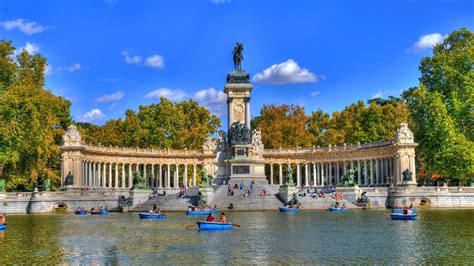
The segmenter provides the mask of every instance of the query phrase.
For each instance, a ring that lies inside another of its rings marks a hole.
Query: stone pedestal
[[[211,187],[207,187],[205,188],[199,188],[199,190],[202,194],[207,204],[210,204],[214,197],[214,189]]]
[[[140,189],[133,189],[131,190],[130,191],[130,196],[133,197],[132,207],[134,207],[138,205],[139,203],[143,203],[149,200],[150,194],[151,196],[151,192],[150,190]]]
[[[285,204],[289,202],[289,200],[291,200],[293,196],[293,194],[297,193],[297,190],[295,186],[281,185],[279,191],[279,196],[280,198]]]

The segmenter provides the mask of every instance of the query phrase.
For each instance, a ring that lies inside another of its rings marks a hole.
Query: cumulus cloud
[[[227,95],[223,92],[210,87],[211,88],[200,90],[194,94],[194,99],[200,103],[202,105],[206,107],[213,113],[218,115],[222,115],[226,113],[226,109]]]
[[[96,102],[101,102],[99,103],[107,102],[111,102],[120,100],[125,95],[124,92],[120,91],[110,94],[106,94],[95,99]]]
[[[288,59],[287,61],[277,64],[275,64],[264,70],[260,73],[258,73],[253,77],[253,81],[262,83],[279,84],[304,83],[311,82],[316,82],[320,79],[317,75],[309,71],[308,69],[302,68],[292,59]]]
[[[145,98],[158,99],[161,97],[164,97],[172,101],[177,101],[181,100],[187,96],[188,95],[184,92],[180,90],[174,90],[167,88],[161,88],[154,90],[146,94]]]
[[[0,26],[1,26],[6,30],[12,30],[17,29],[24,33],[28,35],[30,35],[43,32],[51,28],[51,26],[43,26],[39,24],[36,22],[30,22],[21,18],[18,18],[20,19],[5,21],[0,21]]]
[[[19,53],[23,50],[25,50],[31,55],[37,54],[40,50],[40,46],[34,43],[27,42],[25,46],[20,48],[18,52]]]
[[[128,52],[124,51],[123,50],[122,55],[124,58],[124,62],[128,64],[140,64],[143,60],[144,59],[140,56],[130,56]]]
[[[159,55],[152,55],[154,56],[150,56],[145,59],[144,65],[150,67],[154,68],[163,69],[164,67],[164,60],[163,56]]]
[[[71,66],[59,67],[56,69],[60,72],[67,71],[65,72],[73,73],[81,69],[81,68],[80,64],[76,63],[73,63]]]
[[[316,96],[320,94],[320,91],[314,91],[309,94],[312,96]]]
[[[103,112],[99,109],[92,109],[91,111],[87,112],[80,116],[79,121],[84,122],[92,122],[100,120],[104,118],[105,116]]]
[[[429,34],[421,36],[419,39],[407,52],[417,52],[432,48],[434,46],[437,44],[441,43],[448,36],[447,34],[443,35],[439,33],[432,33],[434,34]]]

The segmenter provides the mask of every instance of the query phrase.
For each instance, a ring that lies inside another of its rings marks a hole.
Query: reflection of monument
[[[243,44],[238,42],[233,50],[234,69],[227,77],[227,83],[224,88],[224,92],[228,95],[228,137],[227,142],[229,146],[227,159],[225,165],[225,170],[221,170],[221,176],[230,177],[231,179],[246,180],[254,180],[266,183],[264,161],[261,155],[263,148],[259,131],[254,130],[251,135],[250,116],[250,93],[254,87],[250,83],[249,75],[243,69],[241,65],[243,58]]]

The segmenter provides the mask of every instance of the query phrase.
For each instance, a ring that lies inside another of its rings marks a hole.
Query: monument
[[[228,111],[227,150],[228,155],[225,161],[226,168],[225,173],[226,178],[239,182],[244,180],[249,181],[253,180],[259,183],[268,183],[265,176],[265,162],[262,156],[263,146],[261,139],[260,132],[256,130],[251,131],[251,127],[250,122],[251,118],[250,113],[250,94],[253,88],[249,75],[242,67],[244,45],[241,43],[237,42],[233,52],[234,70],[227,75],[227,83],[223,89],[227,96]]]

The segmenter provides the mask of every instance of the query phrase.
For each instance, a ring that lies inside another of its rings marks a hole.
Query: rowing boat
[[[189,216],[208,215],[213,213],[217,213],[220,211],[218,210],[203,210],[201,211],[188,211],[185,213]]]
[[[401,214],[395,213],[397,214],[392,214],[390,215],[392,220],[416,220],[417,215],[415,214]]]
[[[139,213],[139,217],[142,219],[163,219],[167,218],[167,216],[162,214],[157,214],[143,213]]]
[[[345,212],[348,210],[345,208],[338,208],[330,207],[328,210],[331,212]]]
[[[279,210],[281,212],[290,212],[295,213],[293,212],[298,212],[301,210],[298,208],[292,208],[284,207],[280,207]]]
[[[230,230],[233,228],[233,224],[231,223],[210,222],[205,222],[204,221],[200,222],[197,222],[198,228],[198,229],[202,231],[205,230]]]

